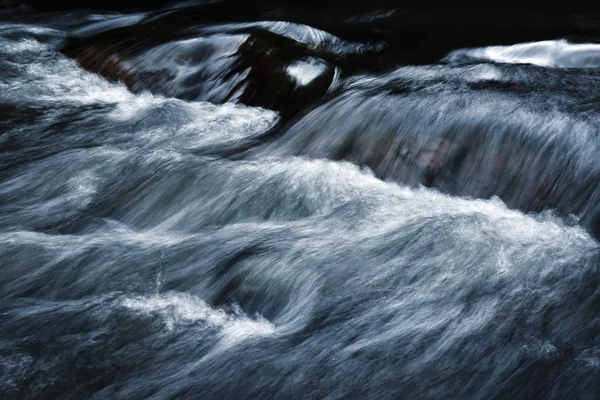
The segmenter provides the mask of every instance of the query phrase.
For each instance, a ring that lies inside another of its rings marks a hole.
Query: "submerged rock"
[[[490,61],[502,62],[503,57],[475,57],[486,49],[452,51],[488,44],[513,44],[517,42],[566,36],[576,40],[595,39],[595,14],[520,11],[500,10],[484,22],[490,13],[482,9],[440,12],[418,9],[396,10],[383,7],[367,12],[368,6],[352,4],[338,9],[327,2],[319,14],[311,6],[257,7],[225,1],[150,13],[138,21],[130,20],[79,29],[79,37],[69,41],[62,51],[85,67],[114,81],[122,81],[134,92],[146,91],[190,101],[235,102],[279,111],[284,121],[294,118],[296,125],[284,132],[283,147],[288,153],[347,160],[370,167],[379,177],[413,185],[434,187],[451,194],[487,198],[498,195],[510,206],[527,211],[555,210],[580,216],[584,225],[595,232],[600,208],[596,207],[600,173],[587,153],[598,146],[593,138],[598,115],[598,99],[588,85],[599,86],[596,75],[518,65],[491,65]],[[399,65],[439,63],[435,66],[411,68]],[[569,42],[561,41],[561,46],[571,50]]]
[[[113,81],[122,81],[134,92],[149,91],[156,94],[192,101],[202,100],[217,103],[232,101],[277,110],[284,115],[291,115],[311,102],[322,97],[333,82],[334,70],[325,60],[311,55],[305,47],[288,38],[268,32],[235,32],[222,34],[186,35],[138,40],[129,34],[139,28],[125,27],[73,41],[64,48],[64,53],[78,61],[84,68],[102,75]]]
[[[597,92],[590,87],[600,87],[600,81],[594,71],[543,70],[532,66],[475,66],[458,66],[406,67],[381,77],[362,77],[349,81],[333,100],[318,107],[286,130],[283,136],[265,149],[267,153],[280,152],[349,161],[369,167],[379,177],[414,186],[419,185],[436,188],[448,194],[481,198],[498,196],[511,207],[527,211],[555,210],[562,215],[575,214],[585,227],[598,234],[598,219],[600,215],[600,168],[597,163],[598,144],[596,127],[600,120]]]

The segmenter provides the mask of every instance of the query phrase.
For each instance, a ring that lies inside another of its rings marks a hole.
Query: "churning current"
[[[112,12],[12,10],[0,24],[0,397],[4,399],[188,399],[335,399],[598,398],[600,394],[600,254],[597,240],[600,223],[600,102],[600,45],[551,37],[519,43],[495,43],[447,49],[436,61],[402,59],[388,37],[348,35],[346,27],[328,32],[325,20],[286,20],[279,10],[229,17],[216,4],[201,2],[164,11]],[[392,8],[342,17],[344,26],[370,26],[398,15]]]

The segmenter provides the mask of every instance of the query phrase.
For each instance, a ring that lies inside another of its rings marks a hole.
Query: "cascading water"
[[[449,49],[435,62],[414,64],[415,54],[404,57],[386,21],[404,15],[392,7],[318,16],[316,10],[287,14],[285,5],[239,3],[239,13],[226,13],[237,2],[187,2],[176,7],[118,14],[105,11],[50,11],[14,2],[0,18],[0,398],[132,398],[378,398],[486,398],[598,398],[600,394],[600,226],[599,107],[598,45],[524,35],[521,44],[468,42]]]

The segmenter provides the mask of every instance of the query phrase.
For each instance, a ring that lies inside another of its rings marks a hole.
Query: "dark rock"
[[[116,29],[81,39],[72,40],[62,51],[76,60],[85,68],[102,75],[113,81],[122,81],[132,90],[138,92],[146,90],[156,94],[193,101],[201,100],[217,103],[232,101],[277,110],[285,116],[292,115],[313,101],[322,97],[333,82],[334,69],[324,60],[314,56],[306,47],[288,38],[252,28],[253,33],[242,31],[218,35],[186,35],[176,32],[171,35],[151,35],[138,41],[137,36],[140,26]]]

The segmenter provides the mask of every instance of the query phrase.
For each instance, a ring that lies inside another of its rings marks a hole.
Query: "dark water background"
[[[573,10],[401,9],[396,2],[374,0],[368,4],[355,2],[196,1],[176,4],[115,2],[42,2],[4,1],[0,16],[0,398],[130,399],[351,398],[395,399],[500,398],[596,399],[600,397],[600,162],[600,14]]]

